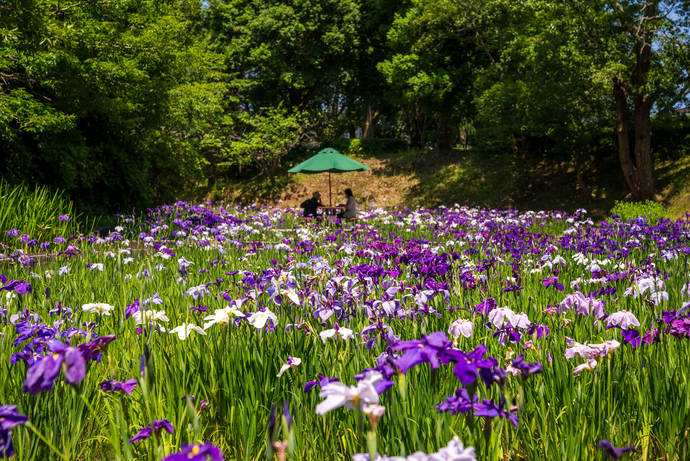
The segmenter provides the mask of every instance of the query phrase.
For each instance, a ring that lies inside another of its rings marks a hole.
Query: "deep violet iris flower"
[[[130,379],[125,381],[119,381],[115,380],[107,381],[109,380],[104,381],[99,384],[100,388],[105,392],[115,392],[119,391],[130,395],[133,390],[138,384],[136,379]]]
[[[18,412],[16,406],[12,405],[2,405],[0,408],[0,458],[10,458],[14,453],[14,449],[11,438],[12,433],[11,429],[18,425],[23,425],[28,421],[28,417]]]
[[[484,357],[487,351],[486,346],[479,344],[473,351],[466,353],[460,353],[454,368],[454,373],[463,386],[467,386],[475,382],[481,370],[488,370],[498,366],[498,362],[496,358],[490,356],[486,360]]]
[[[498,406],[492,400],[484,399],[482,403],[477,406],[477,412],[476,410],[473,416],[491,418],[498,417],[507,418],[513,425],[516,429],[518,426],[518,419],[512,407],[504,410],[506,403],[505,397],[501,396]]]
[[[448,351],[452,344],[444,332],[436,332],[429,335],[423,335],[422,340],[400,341],[392,347],[393,350],[404,351],[404,355],[396,361],[396,365],[400,368],[401,372],[406,373],[409,369],[418,364],[426,362],[430,363],[432,369],[440,368],[440,363],[448,363],[453,356],[455,351]]]
[[[224,459],[219,448],[208,443],[203,444],[194,444],[182,446],[180,452],[171,454],[164,458],[163,461],[223,461]]]
[[[154,431],[157,434],[164,430],[170,434],[173,434],[174,429],[171,423],[167,420],[163,419],[164,420],[156,420],[152,421],[150,425],[143,428],[139,430],[137,434],[128,442],[133,443],[150,438]]]
[[[72,384],[78,384],[83,380],[86,370],[86,359],[79,349],[65,345],[59,341],[54,340],[50,342],[50,348],[53,353],[43,357],[27,370],[27,374],[23,387],[23,392],[28,392],[32,395],[36,395],[43,391],[52,391],[55,382],[64,363],[64,373],[65,381]]]
[[[615,461],[619,460],[625,453],[630,452],[636,452],[635,446],[631,445],[627,447],[619,448],[621,449],[615,448],[611,442],[607,440],[601,440],[599,443],[598,448],[603,449],[605,454]]]
[[[336,382],[340,380],[337,378],[331,378],[327,377],[320,373],[317,374],[318,381],[311,381],[307,382],[304,391],[305,394],[314,387],[317,386],[322,387],[331,382]]]
[[[32,287],[29,283],[22,280],[12,280],[1,288],[0,287],[0,291],[14,291],[18,294],[27,294],[32,291]]]
[[[542,364],[538,362],[529,363],[524,360],[524,354],[520,353],[512,363],[512,367],[517,369],[521,371],[521,375],[525,381],[529,376],[535,374],[540,374],[543,368]]]

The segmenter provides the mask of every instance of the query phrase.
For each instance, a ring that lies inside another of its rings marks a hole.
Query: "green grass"
[[[25,186],[11,186],[0,179],[0,243],[13,246],[15,242],[6,235],[12,229],[20,230],[22,234],[27,234],[40,242],[49,241],[60,235],[66,238],[77,229],[72,203],[63,191],[52,191],[46,187],[36,187],[32,189]],[[70,222],[62,222],[58,219],[62,214],[70,218]]]

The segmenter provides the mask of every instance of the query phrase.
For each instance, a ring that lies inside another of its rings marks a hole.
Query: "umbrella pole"
[[[331,172],[329,172],[329,206],[332,206],[331,187]]]

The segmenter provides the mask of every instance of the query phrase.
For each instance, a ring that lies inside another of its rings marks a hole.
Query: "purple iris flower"
[[[446,356],[452,344],[448,339],[444,332],[436,332],[429,335],[423,335],[422,340],[400,341],[391,349],[399,351],[404,351],[404,355],[396,361],[396,365],[404,373],[415,365],[426,362],[430,363],[432,370],[440,367],[439,359],[443,360],[447,364],[449,361]]]
[[[32,291],[32,287],[29,283],[22,280],[12,280],[0,289],[0,291],[14,291],[19,294],[27,294]]]
[[[619,460],[625,453],[630,452],[636,452],[635,446],[631,445],[627,447],[624,447],[619,449],[615,448],[611,442],[607,440],[601,440],[599,443],[598,448],[603,449],[605,454],[615,461]]]
[[[466,413],[470,411],[479,404],[477,395],[473,395],[471,399],[466,388],[461,388],[456,390],[454,396],[447,397],[445,401],[436,406],[436,412],[443,412],[450,411],[451,415],[462,414]]]
[[[564,290],[564,286],[560,283],[559,282],[558,277],[554,276],[554,277],[543,279],[541,280],[545,287],[547,288],[550,286],[552,286],[559,291],[563,291]]]
[[[219,448],[208,443],[203,444],[194,444],[182,446],[180,452],[171,454],[164,458],[163,461],[223,461],[224,459]]]
[[[174,429],[171,423],[167,420],[163,419],[164,420],[156,420],[152,421],[150,425],[143,428],[139,430],[137,434],[131,439],[129,441],[130,443],[134,443],[151,437],[154,431],[157,435],[164,430],[170,434],[173,434]]]
[[[490,356],[485,361],[484,356],[487,351],[486,346],[480,344],[472,351],[467,353],[463,353],[461,357],[454,368],[454,373],[463,386],[467,386],[475,382],[481,369],[490,369],[498,366],[498,362],[496,358]]]
[[[479,370],[479,374],[482,379],[487,387],[496,382],[500,387],[503,387],[507,376],[507,372],[502,368],[498,366],[494,368],[482,368]]]
[[[319,381],[311,381],[307,382],[304,391],[305,394],[314,387],[317,386],[322,387],[331,382],[336,382],[340,380],[337,378],[330,378],[320,373],[318,373],[317,377]]]
[[[532,323],[529,327],[526,332],[527,335],[532,336],[535,332],[538,340],[542,338],[542,337],[547,338],[550,332],[549,327],[544,324],[540,324]]]
[[[56,353],[42,358],[27,370],[26,380],[23,385],[23,392],[28,392],[32,395],[37,395],[42,391],[51,392],[59,374],[64,358],[62,354]]]
[[[22,243],[28,243],[31,239],[30,235],[28,234],[23,234],[22,236],[21,234],[20,241]]]
[[[81,344],[77,347],[84,357],[85,360],[91,360],[100,361],[100,357],[101,353],[106,351],[109,343],[116,339],[116,335],[106,335],[108,336],[99,337],[95,339],[88,343]]]
[[[521,375],[525,381],[529,376],[535,374],[540,374],[543,368],[542,364],[538,362],[529,363],[524,360],[524,354],[520,353],[512,363],[513,367],[521,371]]]
[[[99,384],[100,388],[105,392],[115,392],[119,391],[130,395],[133,390],[138,384],[136,379],[128,379],[130,380],[120,382],[115,380],[109,381],[104,381]]]
[[[635,349],[639,347],[642,343],[639,331],[632,329],[625,330],[621,330],[622,335],[623,339],[631,345]]]
[[[52,241],[56,244],[57,244],[61,245],[66,243],[66,241],[63,236],[58,236]]]
[[[59,219],[60,222],[70,222],[70,220],[69,216],[65,215],[60,215],[58,219]]]
[[[130,318],[132,315],[140,310],[140,304],[138,299],[135,299],[133,303],[127,305],[125,309],[125,318]]]
[[[508,409],[508,411],[504,410],[504,407],[506,403],[505,397],[501,396],[498,406],[492,400],[484,399],[482,403],[476,406],[477,410],[473,416],[491,418],[498,417],[507,418],[512,423],[514,427],[518,428],[518,419],[515,413],[518,410]]]
[[[16,237],[20,236],[20,232],[18,230],[14,229],[11,229],[7,232],[6,237],[8,238],[12,237]]]
[[[492,298],[485,299],[475,307],[475,312],[487,316],[491,310],[497,307],[497,302]]]
[[[10,458],[14,453],[14,449],[11,438],[12,428],[18,425],[23,425],[28,421],[28,417],[19,413],[16,406],[12,405],[2,405],[0,408],[0,458]]]

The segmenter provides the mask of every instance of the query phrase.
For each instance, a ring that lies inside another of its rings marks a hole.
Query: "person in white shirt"
[[[347,188],[344,192],[345,196],[347,197],[347,201],[345,205],[337,205],[340,206],[344,206],[346,207],[345,211],[337,214],[338,219],[349,218],[353,218],[357,216],[357,211],[356,200],[353,194],[351,189]]]

